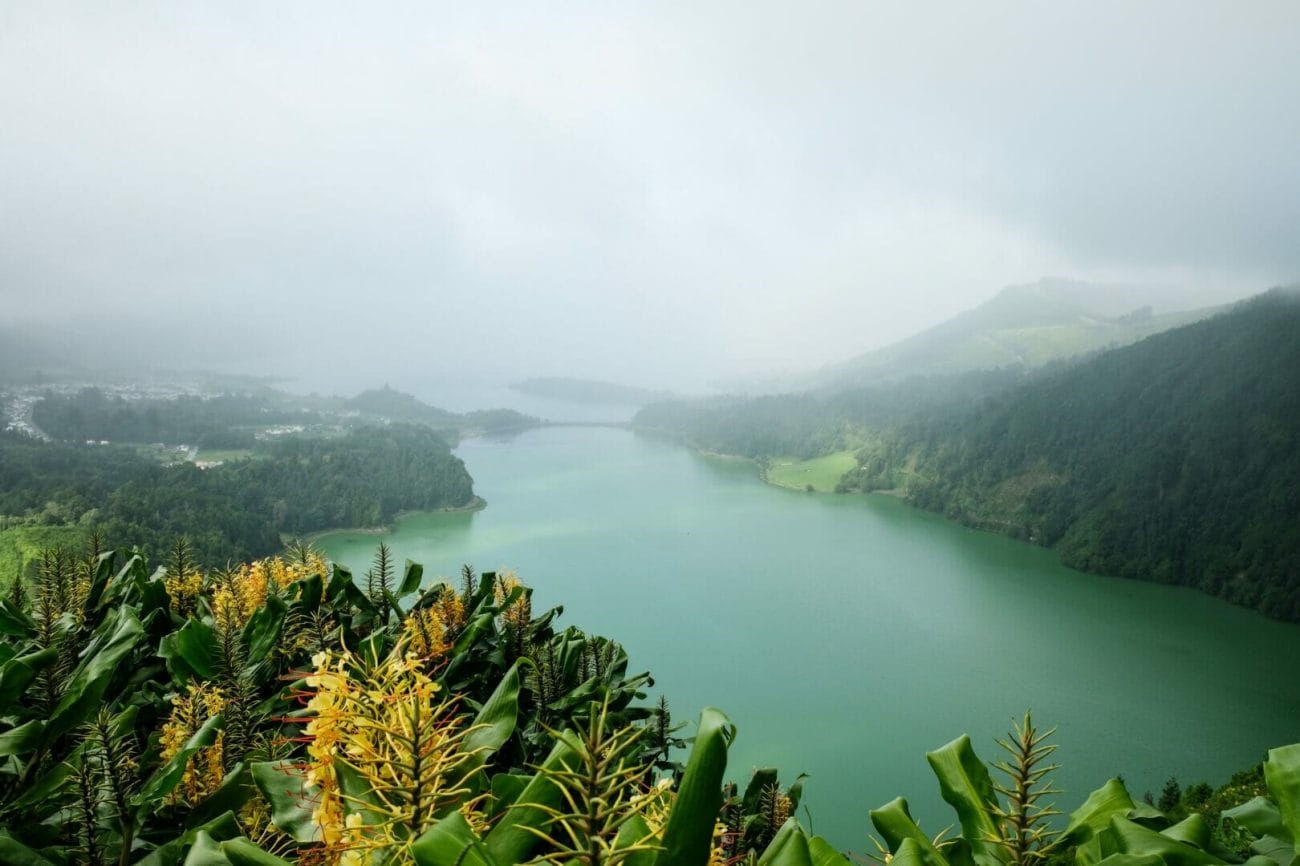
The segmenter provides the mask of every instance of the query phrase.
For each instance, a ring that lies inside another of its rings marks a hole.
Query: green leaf
[[[88,620],[94,619],[91,615],[99,606],[103,598],[104,592],[112,575],[112,569],[117,556],[113,550],[98,555],[90,587],[85,600],[84,609]]]
[[[260,660],[268,657],[279,641],[288,610],[285,601],[277,595],[271,594],[266,599],[265,603],[253,613],[243,631],[243,636],[249,660]]]
[[[481,767],[492,754],[508,741],[516,728],[518,712],[518,700],[521,688],[521,680],[518,661],[507,672],[492,694],[482,705],[464,742],[465,749],[473,754],[467,765],[471,770]]]
[[[908,838],[903,840],[890,862],[890,866],[930,866],[924,851],[914,839]]]
[[[791,804],[790,811],[792,815],[796,812],[801,799],[804,783],[810,777],[805,773],[800,773],[799,775],[786,792]]]
[[[14,728],[0,735],[0,757],[5,757],[24,754],[36,748],[44,731],[44,721],[36,719]]]
[[[743,796],[741,804],[741,814],[748,815],[753,815],[761,812],[761,803],[764,790],[778,784],[778,772],[776,768],[765,767],[754,769]]]
[[[194,844],[200,834],[206,835],[209,839],[218,841],[236,838],[243,834],[234,813],[224,813],[206,824],[189,830],[181,836],[166,843],[155,849],[133,866],[174,866],[179,863],[187,848]]]
[[[145,619],[157,612],[165,613],[170,610],[170,599],[166,591],[163,579],[166,572],[164,568],[158,568],[151,574],[147,572],[143,558],[135,553],[122,567],[110,585],[111,591],[106,594],[105,604],[116,603],[120,601],[136,604]]]
[[[1294,864],[1296,861],[1293,844],[1290,840],[1269,835],[1260,837],[1252,842],[1250,847],[1258,856],[1266,858],[1276,864],[1285,866],[1289,863]]]
[[[1193,813],[1182,821],[1161,831],[1161,835],[1196,847],[1204,850],[1209,847],[1211,835],[1211,829],[1203,816],[1199,813]]]
[[[1281,820],[1288,832],[1283,838],[1289,838],[1300,855],[1300,743],[1271,749],[1264,765],[1265,781],[1277,807]]]
[[[1006,848],[994,840],[1000,839],[999,829],[991,810],[997,805],[995,792],[987,768],[975,753],[967,735],[963,735],[940,749],[927,753],[927,758],[939,782],[942,797],[957,813],[964,837],[970,845],[972,855],[978,866],[1001,866],[1008,857]]]
[[[648,824],[642,815],[637,814],[630,817],[619,829],[615,842],[616,848],[628,849],[638,845],[644,846],[630,854],[622,861],[625,866],[653,866],[658,850],[657,843]]]
[[[218,672],[217,639],[215,631],[208,623],[190,618],[180,629],[164,636],[161,640],[157,654],[165,660],[174,683],[182,687],[191,680],[206,681],[216,679]]]
[[[411,847],[411,854],[417,866],[497,866],[498,861],[494,859],[487,847],[478,837],[460,812],[454,811],[440,821],[415,840]]]
[[[365,825],[376,825],[386,820],[390,810],[376,791],[372,782],[360,769],[341,757],[336,757],[333,764],[346,815],[358,814]]]
[[[6,829],[0,827],[0,862],[8,866],[54,866],[56,865],[32,849],[15,840]]]
[[[19,709],[18,701],[39,672],[57,661],[58,653],[56,648],[52,647],[13,658],[0,667],[0,713],[7,714]]]
[[[898,853],[903,842],[910,839],[916,844],[917,850],[914,855],[928,866],[948,866],[946,859],[934,846],[912,817],[906,799],[899,797],[882,807],[869,812],[870,819],[891,852]]]
[[[1113,854],[1099,861],[1098,866],[1146,866],[1167,866],[1160,857],[1153,855]]]
[[[484,839],[484,844],[494,859],[501,863],[512,864],[524,861],[539,839],[530,829],[538,829],[549,823],[550,817],[545,808],[554,809],[562,803],[562,793],[545,774],[538,772],[519,796],[517,801],[502,817]],[[575,752],[561,741],[556,743],[542,765],[542,769],[553,770],[574,767],[576,758]]]
[[[323,576],[319,574],[312,574],[301,579],[294,584],[296,596],[292,606],[310,613],[320,607],[324,593],[324,587]]]
[[[55,796],[74,774],[75,769],[80,767],[87,746],[83,739],[64,760],[51,767],[13,801],[4,807],[4,812],[17,812],[29,809],[45,810],[40,814],[52,814],[60,809],[60,802]],[[128,706],[113,718],[111,724],[111,735],[115,738],[125,737],[134,730],[139,706]]]
[[[1097,866],[1101,860],[1113,853],[1113,840],[1110,836],[1108,828],[1095,834],[1076,846],[1075,853],[1075,866]],[[1108,850],[1103,850],[1103,838],[1108,842]]]
[[[14,637],[25,638],[34,633],[34,623],[23,611],[11,605],[7,599],[0,599],[0,633]]]
[[[307,787],[305,774],[295,762],[286,760],[274,762],[260,762],[251,764],[251,773],[255,784],[272,807],[272,823],[299,843],[312,843],[321,841],[319,829],[312,819],[312,807],[319,797]]]
[[[493,818],[515,803],[527,786],[532,777],[518,774],[498,773],[491,777],[491,791],[492,795],[485,805],[489,810],[489,818]]]
[[[131,607],[121,607],[106,619],[84,652],[82,661],[74,671],[66,687],[62,698],[51,714],[45,730],[45,743],[49,744],[59,736],[87,720],[100,707],[103,696],[123,660],[135,647],[144,635],[144,628]]]
[[[1167,866],[1217,866],[1225,861],[1193,846],[1169,837],[1122,817],[1117,816],[1112,819],[1107,833],[1113,837],[1116,853],[1145,856],[1153,855],[1162,859]]]
[[[736,728],[720,710],[707,706],[701,714],[696,737],[662,839],[663,849],[656,859],[656,866],[700,866],[707,863],[711,849],[713,828],[723,800],[721,787],[726,767],[728,747],[736,735]]]
[[[423,566],[408,559],[406,561],[402,580],[396,593],[399,598],[411,594],[419,589],[423,575]]]
[[[290,862],[265,851],[246,838],[238,837],[226,841],[218,842],[208,833],[200,831],[195,838],[193,846],[184,862],[184,866],[293,866]]]
[[[1230,818],[1257,836],[1271,835],[1277,837],[1283,837],[1288,834],[1276,805],[1262,795],[1234,808],[1222,812],[1221,817]]]
[[[326,594],[336,609],[341,610],[354,609],[373,616],[377,611],[369,596],[356,585],[352,574],[349,569],[335,562],[332,574],[326,587]]]
[[[807,842],[807,838],[794,818],[789,818],[778,831],[766,849],[758,859],[758,866],[813,866]],[[698,862],[697,866],[703,866],[708,862],[707,858]]]
[[[812,866],[851,866],[851,861],[841,852],[836,849],[824,838],[820,836],[812,836],[808,843]]]
[[[1102,787],[1092,792],[1082,806],[1071,814],[1063,838],[1076,845],[1081,844],[1109,827],[1111,818],[1117,815],[1127,815],[1134,807],[1134,802],[1120,779],[1111,779]]]
[[[154,811],[157,803],[170,793],[182,779],[187,762],[196,752],[212,744],[223,724],[223,717],[219,714],[209,719],[190,737],[182,748],[164,765],[156,770],[132,801],[138,809],[138,817],[141,823]]]

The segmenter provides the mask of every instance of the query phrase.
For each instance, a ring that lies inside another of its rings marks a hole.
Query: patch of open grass
[[[87,533],[83,527],[63,525],[17,525],[0,531],[0,589],[7,590],[16,575],[28,567],[29,563],[35,560],[43,549],[60,545],[76,549],[80,548]]]
[[[855,452],[846,450],[809,460],[798,460],[794,458],[772,458],[765,475],[767,481],[775,485],[792,489],[807,490],[809,486],[816,492],[833,492],[844,474],[856,466]]]
[[[204,449],[198,451],[195,460],[206,462],[230,462],[250,458],[253,454],[252,449]]]

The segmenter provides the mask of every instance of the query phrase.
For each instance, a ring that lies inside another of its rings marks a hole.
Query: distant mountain
[[[630,406],[640,406],[663,400],[672,399],[673,395],[666,391],[659,391],[603,381],[561,377],[538,377],[511,384],[510,388],[521,393],[565,402]]]
[[[1012,389],[972,411],[942,419],[919,420],[859,453],[860,467],[844,478],[849,489],[894,489],[916,504],[971,524],[1057,547],[1066,563],[1093,572],[1188,585],[1287,620],[1300,621],[1300,289],[1274,290],[1206,320],[1161,333]]]
[[[789,391],[834,390],[901,380],[909,377],[947,375],[1011,367],[1030,369],[1055,361],[1136,342],[1155,333],[1205,318],[1217,311],[1218,307],[1168,311],[1172,297],[1158,290],[1129,286],[1109,286],[1059,279],[1045,279],[1033,284],[1006,287],[991,299],[940,324],[898,342],[812,372],[769,383],[761,390]]]

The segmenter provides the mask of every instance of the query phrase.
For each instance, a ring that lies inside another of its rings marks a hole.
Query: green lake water
[[[998,756],[994,740],[1028,707],[1042,726],[1058,725],[1058,805],[1068,812],[1111,776],[1122,773],[1135,795],[1159,790],[1167,777],[1216,783],[1262,756],[1267,747],[1300,741],[1300,627],[1277,623],[1188,590],[1087,575],[1061,567],[1053,552],[967,529],[885,497],[812,495],[773,488],[760,482],[751,463],[704,458],[675,445],[620,429],[568,427],[536,430],[508,439],[471,439],[457,448],[489,506],[476,513],[408,515],[386,539],[399,557],[423,562],[430,581],[470,563],[480,570],[512,567],[534,590],[534,611],[562,603],[561,621],[622,641],[636,670],[650,669],[678,721],[693,720],[704,705],[721,707],[739,727],[728,769],[742,788],[753,766],[777,766],[785,783],[807,771],[804,820],[840,848],[870,852],[868,811],[902,793],[930,834],[956,821],[939,797],[923,753],[967,732],[986,761]],[[338,533],[318,542],[329,557],[364,573],[378,540],[375,535]]]

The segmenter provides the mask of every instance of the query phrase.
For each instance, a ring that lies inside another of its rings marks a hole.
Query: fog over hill
[[[930,9],[831,0],[795,14],[787,4],[722,2],[708,8],[568,5],[446,8],[421,3],[363,16],[347,4],[99,6],[17,1],[0,13],[0,324],[70,334],[79,353],[138,365],[197,366],[298,378],[304,388],[353,392],[380,380],[432,400],[424,383],[511,382],[545,371],[690,393],[709,380],[761,370],[808,371],[900,340],[979,304],[994,287],[1060,273],[1091,282],[1219,290],[1221,302],[1300,275],[1300,112],[1300,8],[1293,3],[1189,4],[1158,0],[1099,10],[1092,3],[1001,2]]]
[[[1031,284],[1009,286],[977,306],[897,342],[812,371],[782,376],[739,379],[718,383],[723,390],[762,393],[851,388],[891,382],[914,376],[946,375],[1010,367],[1028,369],[1096,351],[1126,345],[1166,329],[1201,319],[1218,311],[1225,299],[1222,293],[1182,291],[1168,287],[1088,283],[1083,281],[1045,278]]]

